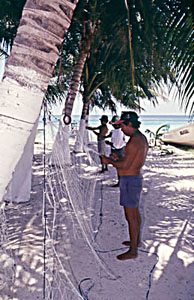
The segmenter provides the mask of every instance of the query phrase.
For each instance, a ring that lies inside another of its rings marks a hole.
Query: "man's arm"
[[[92,130],[96,130],[100,128],[98,127],[92,127],[86,126],[86,129],[94,131]]]
[[[111,132],[107,135],[103,137],[105,138],[110,138],[112,136],[112,132]]]
[[[112,164],[115,168],[120,169],[122,169],[125,165],[125,161],[124,163],[125,159],[124,158],[119,160],[120,161],[116,160],[116,162],[113,157],[100,156],[102,157],[102,163],[105,164]]]
[[[104,136],[104,139],[109,138],[112,136],[112,132],[111,131],[108,135]],[[109,141],[105,141],[106,144],[112,147],[113,147],[113,143]]]
[[[124,158],[123,158],[118,161],[116,161],[110,157],[102,156],[102,163],[107,164],[112,164],[115,168],[120,169],[126,169],[130,168],[131,165],[136,155],[138,149],[138,145],[137,142],[133,142],[131,141],[126,145]]]
[[[105,141],[106,144],[112,147],[113,147],[113,143],[109,141]],[[106,137],[105,136],[105,138],[106,138]]]
[[[86,129],[93,131],[93,133],[97,135],[98,136],[99,136],[99,132],[94,131],[96,130],[99,130],[100,128],[100,126],[96,127],[92,127],[86,126]]]
[[[99,132],[97,132],[93,130],[93,133],[97,135],[98,136],[99,136]]]

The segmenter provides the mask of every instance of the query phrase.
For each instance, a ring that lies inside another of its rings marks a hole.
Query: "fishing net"
[[[107,187],[112,183],[113,175],[117,178],[116,169],[112,167],[107,174],[98,174],[100,161],[96,142],[84,143],[84,152],[74,151],[75,135],[71,128],[64,128],[60,120],[52,121],[48,119],[44,127],[40,128],[37,136],[34,156],[32,188],[30,201],[25,203],[10,203],[1,212],[1,247],[0,296],[3,300],[16,299],[32,299],[73,300],[82,299],[86,300],[119,299],[121,295],[134,295],[137,288],[135,276],[135,272],[116,261],[116,254],[127,249],[119,246],[127,232],[127,223],[121,220],[121,213],[119,203],[119,191]],[[141,285],[140,293],[143,300],[148,285],[143,272],[139,278]],[[152,256],[143,263],[147,270],[153,261]],[[131,286],[126,285],[126,278],[132,281]]]
[[[98,167],[100,162],[98,153],[94,144],[92,148],[85,148],[86,153],[79,153],[71,152],[71,164],[66,163],[66,157],[64,141],[66,132],[59,125],[59,131],[61,128],[60,138],[56,139],[54,145],[52,153],[46,156],[46,179],[45,191],[47,218],[47,236],[46,255],[48,258],[46,269],[46,278],[45,289],[46,299],[88,299],[88,293],[99,280],[103,274],[111,280],[115,280],[117,277],[112,270],[111,271],[97,251],[98,247],[96,239],[99,224],[96,223],[95,214],[95,205],[94,197],[96,185]],[[51,133],[56,132],[51,121],[48,126]],[[87,264],[89,272],[84,276],[79,274],[83,269],[87,269]],[[73,150],[72,140],[70,138],[70,148]],[[92,261],[93,268],[89,267]]]

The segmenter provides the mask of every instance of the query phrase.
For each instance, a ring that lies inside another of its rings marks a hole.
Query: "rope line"
[[[152,274],[159,260],[159,257],[157,253],[156,252],[152,253],[152,254],[156,256],[157,260],[150,271],[149,276],[149,280],[148,289],[146,293],[146,300],[149,300],[149,294],[151,289],[152,283]],[[101,178],[101,198],[100,215],[100,219],[98,227],[97,232],[95,235],[94,240],[96,240],[96,238],[99,232],[100,228],[102,224],[103,210],[103,182]],[[95,249],[96,252],[101,253],[108,253],[123,250],[127,248],[125,247],[123,247],[121,248],[109,250],[99,250]],[[150,253],[150,252],[145,250],[138,249],[138,251],[145,253],[151,254]],[[89,300],[88,298],[85,300]],[[129,246],[128,248],[130,248]]]
[[[88,295],[89,291],[94,287],[95,283],[92,283],[89,288],[88,288],[86,292],[84,292],[82,288],[81,287],[81,286],[84,281],[88,281],[88,280],[92,281],[92,279],[90,278],[85,278],[81,280],[78,286],[78,287],[80,294],[83,298],[83,300],[89,300]]]
[[[0,117],[4,117],[14,120],[25,123],[33,125],[36,124],[28,121],[27,121],[12,117],[7,115],[1,114],[0,113]]]
[[[43,300],[47,299],[46,298],[46,248],[47,234],[46,217],[47,219],[46,208],[46,103],[44,100],[44,113],[43,122],[44,126],[43,135],[44,142],[43,143],[43,226],[44,230],[43,243]]]
[[[158,254],[155,252],[153,253],[151,253],[152,254],[156,256],[157,258],[157,259],[156,263],[155,263],[150,271],[149,276],[149,282],[148,289],[146,295],[146,300],[150,299],[149,298],[149,295],[152,283],[152,274],[158,262],[159,258]],[[96,252],[101,253],[107,253],[114,252],[122,250],[126,250],[124,249],[129,248],[131,247],[123,247],[121,248],[114,249],[108,250],[96,250]],[[137,250],[144,253],[146,253],[151,254],[150,253],[149,251],[144,250],[140,249]]]
[[[97,231],[94,236],[94,241],[96,241],[97,236],[99,232],[100,228],[102,225],[103,209],[103,200],[104,202],[103,195],[103,181],[101,178],[100,182],[101,180],[101,187],[100,192],[101,190],[101,197],[100,208],[99,217],[100,215],[99,224],[97,228]]]

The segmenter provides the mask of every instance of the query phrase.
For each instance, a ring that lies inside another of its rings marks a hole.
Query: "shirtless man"
[[[146,138],[138,129],[141,123],[138,121],[138,117],[136,113],[131,111],[127,112],[123,112],[119,121],[114,124],[121,124],[123,133],[131,138],[128,141],[124,150],[124,157],[118,161],[112,158],[103,156],[101,161],[105,164],[111,164],[116,167],[120,176],[120,205],[124,207],[125,216],[128,223],[129,229],[130,242],[128,242],[130,249],[126,252],[116,257],[120,260],[123,260],[136,258],[138,254],[137,251],[138,244],[140,243],[140,234],[141,218],[139,210],[139,201],[142,188],[142,180],[141,169],[145,162],[148,150],[148,143]],[[127,244],[127,241],[122,244]]]
[[[104,115],[102,115],[100,119],[101,123],[101,125],[97,127],[91,127],[87,126],[86,129],[91,130],[97,135],[98,145],[98,150],[100,158],[100,159],[102,166],[102,170],[99,172],[102,173],[108,171],[107,164],[103,164],[102,161],[102,155],[105,155],[106,150],[105,137],[108,132],[108,128],[106,124],[108,123],[108,116]],[[99,131],[96,131],[97,130]]]

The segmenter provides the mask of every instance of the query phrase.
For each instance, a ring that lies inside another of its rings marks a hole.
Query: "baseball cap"
[[[106,115],[102,115],[100,119],[101,120],[106,121],[104,122],[108,122],[108,116]]]
[[[113,125],[114,125],[116,124],[114,123],[119,121],[119,117],[116,115],[114,116],[113,116],[111,121],[109,123]]]
[[[121,124],[127,121],[127,122],[131,122],[134,127],[134,125],[137,126],[138,124],[138,128],[141,123],[141,122],[138,121],[138,117],[139,118],[137,114],[136,113],[132,111],[127,111],[129,112],[122,112],[121,115],[120,119],[116,122],[113,124]]]

